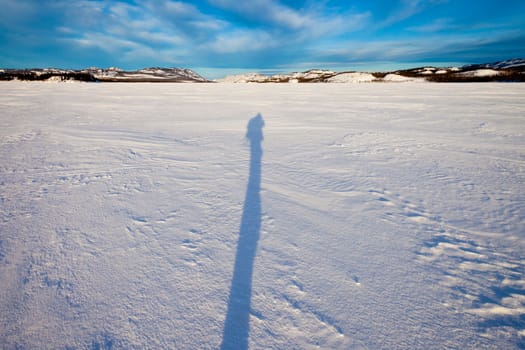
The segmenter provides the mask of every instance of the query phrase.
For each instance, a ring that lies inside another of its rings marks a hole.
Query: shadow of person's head
[[[257,114],[256,116],[250,119],[248,123],[247,128],[246,138],[250,140],[252,143],[256,142],[260,142],[263,140],[263,136],[262,129],[265,125],[264,120],[261,115],[262,114]]]

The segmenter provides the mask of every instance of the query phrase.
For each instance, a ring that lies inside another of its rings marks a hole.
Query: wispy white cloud
[[[146,52],[153,50],[157,53],[157,58],[162,57],[164,52],[172,53],[178,49],[182,52],[195,45],[201,34],[216,31],[223,26],[202,13],[193,5],[180,2],[166,1],[145,1],[141,6],[119,2],[112,2],[93,4],[93,8],[83,10],[86,11],[99,11],[98,25],[84,25],[80,28],[73,23],[68,22],[68,26],[61,26],[60,31],[69,37],[71,43],[75,43],[84,47],[88,46],[95,47],[110,53],[122,51],[121,57],[125,57],[131,51],[138,55],[139,50]],[[79,7],[75,7],[68,10],[75,11]]]
[[[194,40],[211,37],[217,32],[229,27],[227,22],[209,14],[204,13],[192,4],[180,1],[162,0],[163,1],[150,0],[143,3],[144,8],[147,12],[149,16],[153,16],[162,22],[162,27],[166,31],[175,31],[190,37]]]
[[[350,41],[332,48],[326,48],[317,51],[312,55],[320,61],[341,62],[386,61],[409,62],[450,60],[454,59],[460,61],[468,62],[473,59],[477,59],[510,58],[504,55],[509,46],[517,46],[525,44],[525,34],[519,31],[510,31],[482,39],[471,35],[459,35],[454,37],[432,36],[419,37],[408,40],[379,40],[367,42],[357,41]]]
[[[145,49],[146,46],[131,40],[125,39],[123,38],[111,37],[101,33],[85,33],[82,37],[78,38],[64,39],[69,41],[73,44],[88,48],[99,48],[105,51],[112,53],[117,53],[130,50]]]
[[[505,30],[511,28],[516,27],[516,23],[512,23],[508,21],[504,21],[502,22],[497,20],[490,22],[483,21],[479,22],[459,23],[452,18],[449,17],[445,18],[437,18],[430,22],[415,26],[406,27],[406,31],[410,31],[424,34],[428,34],[449,31],[455,31],[460,33],[477,32],[487,32]],[[522,24],[525,24],[524,20]]]
[[[242,52],[259,51],[276,47],[278,44],[278,40],[268,33],[264,31],[242,30],[237,30],[224,34],[219,34],[212,43],[207,43],[200,48],[205,50],[208,49],[218,53],[227,53]]]
[[[345,31],[352,31],[363,27],[366,21],[370,16],[370,12],[357,13],[348,11],[348,10],[338,13],[331,12],[327,14],[327,8],[320,4],[307,6],[297,9],[284,5],[277,1],[271,0],[255,0],[244,2],[240,2],[236,0],[210,0],[211,3],[227,11],[241,15],[248,23],[254,23],[274,31],[282,32],[285,30],[290,34],[294,34],[298,37],[304,37],[309,34],[310,39],[314,39],[328,33],[335,35]]]
[[[32,1],[18,0],[1,0],[0,4],[2,11],[0,11],[0,24],[7,26],[16,26],[21,24],[25,24],[38,12],[33,5]]]
[[[407,30],[416,32],[425,33],[434,33],[447,30],[451,30],[460,27],[456,24],[454,24],[452,18],[437,18],[431,22],[417,26],[408,27]]]
[[[448,0],[399,0],[399,6],[395,7],[395,10],[388,15],[384,20],[378,22],[376,26],[378,28],[385,28],[403,21],[410,19],[410,18],[419,14],[431,7],[437,5],[443,4],[448,2]]]
[[[298,11],[272,0],[256,0],[248,1],[226,0],[210,0],[210,3],[225,10],[239,14],[243,16],[248,20],[256,22],[264,22],[293,29],[301,28],[308,20],[307,16]]]

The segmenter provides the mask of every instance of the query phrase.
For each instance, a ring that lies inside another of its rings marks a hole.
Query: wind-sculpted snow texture
[[[51,84],[12,82],[0,84],[0,323],[0,341],[4,349],[244,349],[521,349],[525,347],[525,122],[525,84]]]

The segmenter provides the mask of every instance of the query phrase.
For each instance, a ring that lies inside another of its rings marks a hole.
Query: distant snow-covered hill
[[[479,64],[473,64],[464,66],[463,69],[469,70],[472,69],[479,69],[483,68],[500,70],[503,69],[514,69],[518,70],[525,71],[525,59],[517,58],[515,59],[505,60],[491,63]]]
[[[97,81],[126,82],[206,82],[207,80],[195,72],[189,69],[179,68],[168,68],[152,67],[150,68],[146,68],[135,71],[125,71],[118,68],[107,68],[109,69],[91,68],[87,69],[87,72],[93,75]]]
[[[114,82],[206,82],[209,81],[192,70],[181,68],[161,68],[157,67],[140,69],[136,71],[126,71],[115,67],[111,67],[106,69],[94,67],[81,70],[70,70],[51,68],[39,69],[4,69],[0,70],[0,80],[24,80],[47,81],[91,81]]]

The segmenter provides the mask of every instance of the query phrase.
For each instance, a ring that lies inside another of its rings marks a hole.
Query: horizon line
[[[314,62],[311,66],[302,64],[286,67],[268,67],[264,68],[250,67],[199,67],[190,65],[186,66],[168,66],[154,65],[136,68],[131,68],[127,66],[123,68],[113,65],[106,67],[97,66],[93,65],[79,68],[65,68],[56,66],[10,67],[0,67],[0,70],[44,70],[49,69],[79,71],[93,69],[114,70],[120,70],[124,72],[132,72],[141,70],[154,68],[163,69],[188,69],[196,73],[204,78],[215,79],[222,78],[233,75],[240,75],[250,73],[255,73],[269,76],[288,73],[305,72],[315,70],[331,71],[339,73],[351,72],[374,73],[388,73],[403,70],[407,70],[428,67],[443,68],[462,67],[472,65],[492,64],[506,61],[519,60],[525,60],[525,59],[515,57],[489,62],[469,62],[447,61],[442,60],[436,61],[390,62],[391,61],[365,62],[355,62],[351,65],[329,64],[321,64],[316,67]]]

